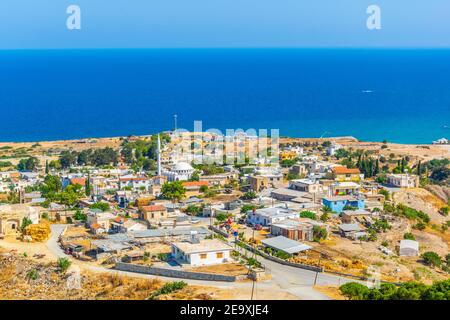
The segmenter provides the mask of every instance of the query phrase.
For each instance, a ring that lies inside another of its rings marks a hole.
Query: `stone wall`
[[[233,282],[237,280],[236,276],[230,276],[215,274],[204,273],[172,269],[132,264],[129,263],[117,262],[115,266],[115,269],[123,271],[133,272],[153,275],[158,276],[177,278],[197,280],[212,281],[218,281]]]

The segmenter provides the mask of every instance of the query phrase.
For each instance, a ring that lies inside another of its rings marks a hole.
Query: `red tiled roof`
[[[166,209],[166,207],[162,205],[151,205],[147,206],[144,206],[143,205],[142,210],[146,212],[161,211],[165,211]]]
[[[69,180],[71,181],[69,182],[73,185],[79,184],[77,185],[85,186],[86,180],[85,178],[73,178]]]
[[[101,228],[101,225],[97,224],[99,223],[95,223],[91,225],[91,229],[95,229],[94,230]]]
[[[350,169],[342,166],[337,166],[332,168],[333,173],[338,174],[360,174],[360,170],[357,168]]]
[[[113,219],[114,222],[121,223],[125,222],[127,220],[123,217],[117,217]]]

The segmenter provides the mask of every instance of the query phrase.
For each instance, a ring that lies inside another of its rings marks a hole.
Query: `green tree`
[[[25,217],[22,219],[21,228],[22,231],[26,229],[26,227],[32,224],[33,223],[30,218],[26,217]]]
[[[17,170],[22,171],[33,171],[37,169],[38,163],[38,159],[34,157],[28,157],[30,158],[22,159],[20,160],[18,165],[17,166]]]
[[[168,182],[164,183],[161,189],[161,196],[172,201],[173,202],[180,201],[185,196],[186,190],[180,181],[175,181],[173,182]]]
[[[352,300],[365,300],[367,297],[369,293],[370,289],[364,285],[354,282],[350,282],[343,285],[339,288],[342,294],[348,298]]]
[[[440,256],[437,253],[430,251],[423,253],[421,256],[426,264],[430,266],[436,267],[440,267],[442,263]]]
[[[403,236],[403,239],[410,240],[415,240],[415,238],[413,234],[409,232],[407,234],[406,232]]]
[[[88,174],[85,185],[85,192],[86,196],[88,196],[89,197],[91,193],[90,175],[90,174],[89,172]]]

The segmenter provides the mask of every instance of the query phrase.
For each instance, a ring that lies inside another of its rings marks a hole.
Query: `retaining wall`
[[[115,269],[123,271],[133,272],[153,275],[167,277],[179,278],[196,280],[213,281],[218,281],[233,282],[237,280],[237,276],[230,276],[215,274],[204,273],[172,269],[132,264],[129,263],[117,262],[115,266]]]

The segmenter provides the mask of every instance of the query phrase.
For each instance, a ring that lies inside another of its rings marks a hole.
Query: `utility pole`
[[[314,285],[315,286],[317,282],[319,271],[317,271],[315,276]],[[321,256],[323,254],[319,253],[319,259],[318,266],[320,270]]]

